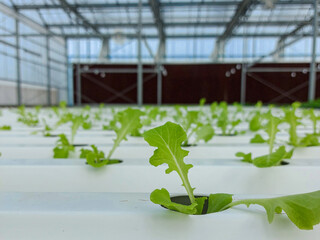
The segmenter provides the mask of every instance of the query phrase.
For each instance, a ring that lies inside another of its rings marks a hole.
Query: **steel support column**
[[[138,52],[137,53],[138,61],[138,65],[137,84],[137,104],[140,106],[142,106],[143,102],[143,74],[142,55],[142,32],[141,34],[142,28],[142,0],[139,0],[139,6],[138,23],[138,27],[137,31],[138,39],[137,48]]]
[[[20,106],[22,103],[21,90],[21,75],[20,58],[20,39],[19,32],[20,34],[19,27],[19,21],[16,17],[15,21],[16,45],[16,63],[17,81],[17,104]]]
[[[310,66],[309,81],[309,85],[308,100],[311,101],[315,99],[316,81],[316,51],[317,45],[318,25],[318,0],[314,0],[314,11],[313,28],[313,32],[312,51],[312,58]]]
[[[247,66],[246,64],[242,64],[241,81],[241,92],[240,99],[241,97],[240,102],[241,104],[245,104],[246,102],[246,85],[247,77],[246,79],[247,73]]]
[[[50,46],[49,39],[50,41],[48,34],[46,37],[46,56],[47,66],[46,64],[47,72],[47,102],[48,106],[51,106],[51,85],[50,62]]]
[[[76,72],[76,76],[77,90],[76,94],[77,96],[77,105],[80,106],[81,106],[82,102],[82,98],[81,94],[82,96],[81,89],[81,74],[80,63],[79,63],[75,66],[77,66]]]
[[[160,63],[158,63],[157,66],[157,105],[159,105],[159,107],[162,103],[162,71]]]

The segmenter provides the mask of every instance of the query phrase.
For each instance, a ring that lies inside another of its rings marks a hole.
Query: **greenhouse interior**
[[[153,239],[193,240],[199,238],[223,240],[320,240],[320,80],[320,45],[319,41],[320,1],[311,0],[0,0],[0,240],[18,240]]]

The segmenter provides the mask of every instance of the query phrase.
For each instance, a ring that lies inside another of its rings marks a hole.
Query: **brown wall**
[[[163,91],[162,99],[164,104],[185,103],[189,104],[198,103],[200,98],[205,97],[207,102],[220,101],[224,100],[230,103],[240,100],[241,69],[237,71],[229,77],[226,77],[226,72],[236,67],[236,64],[168,64],[164,66],[168,74],[164,76],[162,85]],[[249,103],[254,103],[260,100],[266,103],[289,103],[293,101],[306,101],[308,93],[308,82],[309,74],[305,74],[301,72],[297,72],[295,77],[291,77],[291,72],[270,72],[248,73],[247,78],[247,94],[246,101]],[[137,90],[136,85],[137,77],[137,73],[106,73],[105,75],[92,73],[82,73],[81,77],[82,103],[136,103],[137,99]],[[153,73],[144,73],[144,92],[143,99],[144,103],[149,104],[156,103],[157,97],[157,76]],[[89,65],[85,64],[91,69],[99,68],[100,69],[136,69],[136,65],[119,65],[111,64]],[[260,64],[253,67],[296,67],[309,69],[309,64]],[[278,91],[291,91],[293,93],[289,96],[281,97]],[[119,92],[124,91],[124,98],[114,95],[114,91]],[[317,81],[317,97],[320,97],[320,81]],[[74,67],[74,88],[76,93],[76,67]],[[144,69],[154,69],[153,65],[144,65]],[[76,104],[76,94],[74,100]]]

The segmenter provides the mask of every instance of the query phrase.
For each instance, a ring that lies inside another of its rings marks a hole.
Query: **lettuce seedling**
[[[105,158],[105,155],[103,151],[99,151],[97,147],[95,145],[91,145],[92,150],[90,149],[81,149],[81,151],[80,158],[84,158],[87,160],[87,164],[93,167],[98,168],[102,167],[108,164],[113,164],[122,162],[119,160],[109,160]]]
[[[269,146],[269,153],[266,155],[261,156],[254,158],[252,158],[252,154],[251,153],[245,154],[247,153],[240,152],[236,153],[236,157],[241,157],[243,162],[246,162],[251,163],[258,167],[262,168],[266,167],[277,166],[281,164],[282,160],[291,158],[293,153],[293,149],[288,152],[286,150],[285,146],[280,146],[277,150],[273,152],[275,142],[277,133],[279,132],[279,128],[278,127],[281,122],[283,122],[279,118],[272,116],[271,112],[269,112],[269,121],[267,125],[265,130],[269,137],[269,140],[264,140],[258,133],[254,138],[255,142],[256,141],[258,140],[262,142],[268,142]]]
[[[54,158],[68,158],[70,153],[75,151],[75,149],[73,145],[69,142],[65,134],[60,134],[59,136],[59,140],[57,141],[56,146],[53,150],[54,154]]]
[[[102,102],[99,106],[98,111],[94,113],[94,119],[99,121],[103,120],[102,119],[103,110],[105,106]]]
[[[193,193],[194,189],[191,186],[188,176],[189,169],[193,167],[191,164],[185,164],[183,160],[187,156],[189,152],[181,148],[182,143],[188,138],[183,128],[179,125],[171,122],[168,122],[162,126],[149,130],[144,133],[144,138],[149,144],[151,146],[157,147],[153,155],[150,159],[150,163],[154,166],[158,166],[162,164],[168,164],[168,169],[166,169],[167,175],[173,171],[177,172],[188,195],[191,203],[191,205],[187,206],[180,204],[172,203],[169,193],[166,189],[156,190],[152,192],[150,197],[151,201],[157,204],[161,204],[170,209],[189,214],[201,214],[204,202],[202,198],[196,199]]]
[[[0,126],[0,131],[10,131],[11,130],[11,126],[7,125],[2,125],[4,126]]]
[[[24,105],[22,105],[18,107],[17,111],[19,116],[18,121],[23,123],[24,124],[28,126],[36,126],[39,122],[38,116],[38,112],[35,114],[31,112],[27,112]]]
[[[272,223],[275,214],[281,214],[283,210],[287,215],[290,220],[300,229],[305,230],[312,230],[314,226],[320,223],[320,191],[317,191],[309,193],[292,195],[280,197],[273,198],[255,199],[248,199],[240,200],[232,202],[225,206],[222,210],[233,207],[239,205],[244,204],[248,207],[253,204],[261,205],[265,210],[267,214],[269,223]]]
[[[221,129],[222,133],[222,136],[234,135],[238,134],[238,131],[235,130],[236,126],[237,126],[241,123],[241,119],[239,119],[237,115],[242,111],[242,106],[241,108],[237,105],[238,106],[236,112],[235,110],[234,114],[230,115],[229,114],[228,106],[226,102],[221,102],[219,105],[219,111],[217,115],[217,126]]]
[[[114,130],[117,134],[117,138],[114,140],[114,144],[108,155],[105,159],[109,160],[116,149],[120,144],[122,140],[127,140],[127,136],[135,129],[140,127],[142,125],[140,121],[140,117],[144,114],[143,112],[137,109],[128,108],[126,110],[119,112],[115,115],[115,119],[118,119],[118,121],[121,126],[119,127],[115,127]]]
[[[213,127],[209,124],[205,124],[205,125],[199,120],[201,111],[192,110],[194,111],[187,111],[186,114],[181,117],[181,118],[177,119],[187,134],[187,138],[186,139],[182,144],[182,146],[190,146],[195,145],[198,141],[203,140],[207,143],[214,135],[214,131]],[[195,139],[190,145],[190,140],[191,138],[194,134],[196,135]]]
[[[289,125],[289,144],[293,145],[294,146],[298,146],[299,144],[299,139],[297,133],[297,126],[302,124],[301,123],[299,120],[302,118],[296,116],[296,111],[300,106],[301,104],[297,102],[296,102],[292,104],[292,108],[290,109],[284,109],[285,116],[284,119]]]
[[[89,115],[86,115],[82,114],[78,115],[70,113],[66,113],[60,117],[60,119],[56,125],[56,127],[61,126],[59,125],[65,124],[69,122],[71,122],[71,138],[70,143],[72,144],[74,143],[74,139],[79,128],[81,127],[86,130],[90,129],[92,128],[92,124],[89,120]]]
[[[320,131],[317,129],[318,121],[320,121],[320,116],[315,114],[314,109],[307,109],[309,110],[305,110],[304,113],[305,116],[310,117],[308,118],[312,121],[313,131],[313,135],[318,136],[320,136]]]
[[[253,115],[249,121],[249,127],[250,131],[255,132],[261,129],[263,129],[263,125],[262,122],[264,118],[264,114],[261,113],[262,102],[259,101],[255,106],[255,110],[253,111]]]
[[[186,133],[180,125],[169,122],[159,127],[150,130],[144,133],[145,140],[152,146],[157,148],[154,152],[150,159],[150,164],[156,167],[163,164],[167,164],[166,175],[174,171],[178,174],[189,197],[190,201],[190,205],[185,205],[171,201],[169,192],[164,188],[155,190],[150,194],[150,199],[153,203],[158,204],[175,211],[186,214],[203,214],[204,203],[208,201],[208,208],[206,213],[213,213],[222,211],[233,207],[242,204],[249,206],[253,204],[261,205],[266,210],[269,223],[272,223],[275,213],[280,214],[283,210],[292,222],[300,229],[309,230],[313,229],[313,226],[320,223],[320,191],[302,194],[272,198],[256,199],[233,200],[233,195],[224,193],[210,194],[209,197],[195,197],[188,176],[189,169],[193,167],[191,164],[185,164],[184,159],[189,152],[181,148],[181,144],[187,138]]]
[[[296,111],[301,105],[302,104],[298,102],[294,102],[296,103],[293,103],[291,109],[284,109],[285,116],[284,119],[289,125],[289,144],[298,147],[316,146],[320,145],[317,136],[316,136],[312,134],[308,134],[304,137],[302,138],[298,136],[297,131],[297,126],[302,124],[299,120],[302,118],[296,116]]]
[[[142,125],[146,126],[150,126],[152,122],[159,120],[163,120],[163,118],[167,116],[167,111],[163,110],[162,110],[158,107],[146,107],[145,112],[145,117],[141,120],[142,124]],[[142,134],[139,134],[139,136],[142,136]]]
[[[43,117],[42,121],[44,125],[44,129],[35,131],[34,131],[30,134],[38,134],[40,132],[42,133],[44,137],[48,137],[51,136],[51,131],[53,131],[53,128],[49,126],[44,118]]]

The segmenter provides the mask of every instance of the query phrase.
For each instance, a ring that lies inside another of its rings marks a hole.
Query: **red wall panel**
[[[205,97],[207,102],[220,101],[224,100],[230,103],[240,100],[241,68],[229,77],[226,77],[226,72],[236,68],[236,64],[166,64],[164,66],[168,74],[163,77],[162,90],[163,88],[162,101],[165,104],[185,103],[189,104],[198,103],[200,98]],[[293,101],[306,101],[308,93],[308,81],[309,75],[300,71],[295,73],[296,77],[292,77],[291,72],[249,72],[247,76],[247,92],[246,101],[249,103],[254,103],[260,100],[266,103],[289,103]],[[125,71],[125,73],[110,73],[102,74],[98,72],[86,73],[81,73],[81,83],[82,103],[136,103],[137,99],[137,89],[136,85],[137,77],[137,73],[129,73]],[[157,77],[155,73],[144,73],[144,87],[143,102],[149,104],[154,104],[157,100]],[[82,64],[80,67],[92,70],[97,69],[135,69],[138,67],[133,64],[122,65],[112,64],[87,65]],[[271,67],[282,68],[293,67],[310,69],[308,64],[287,63],[289,64],[260,64],[253,67]],[[77,88],[76,77],[76,66],[74,66],[74,85],[75,93]],[[317,97],[320,97],[320,81],[317,81]],[[144,65],[144,69],[154,69],[154,65]],[[286,96],[281,96],[279,92],[289,92]],[[76,93],[74,99],[76,103]]]

